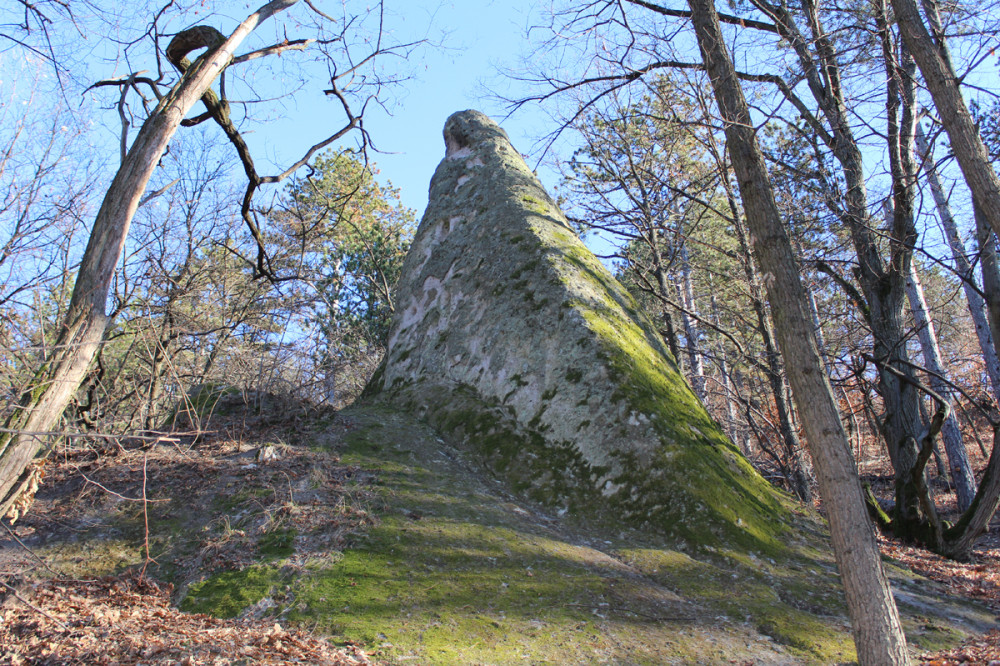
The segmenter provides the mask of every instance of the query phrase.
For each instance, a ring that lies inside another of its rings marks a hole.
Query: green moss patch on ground
[[[282,579],[279,570],[273,567],[259,566],[252,566],[241,570],[225,571],[215,574],[200,582],[191,585],[179,606],[184,612],[203,613],[226,619],[237,617],[247,608],[263,600]]]
[[[441,663],[590,663],[605,660],[632,663],[712,663],[738,658],[765,663],[838,663],[852,660],[853,644],[829,548],[814,516],[800,515],[801,531],[789,534],[785,560],[772,558],[767,551],[683,552],[640,531],[590,527],[558,520],[509,495],[501,484],[481,477],[460,454],[428,431],[386,409],[354,409],[347,415],[354,425],[341,456],[345,462],[376,471],[378,493],[386,500],[380,524],[364,534],[335,564],[317,567],[292,585],[293,608],[288,617],[361,641],[389,660]],[[963,632],[961,621],[941,620],[955,635],[933,632],[937,639],[957,641]],[[918,619],[915,630],[928,624]]]
[[[667,548],[628,549],[639,534],[569,527],[506,494],[501,484],[481,477],[433,432],[387,410],[367,408],[349,411],[350,432],[338,453],[344,463],[372,471],[371,483],[384,503],[378,524],[357,537],[340,558],[310,564],[289,583],[287,619],[362,642],[388,661],[455,664],[478,663],[583,663],[626,658],[632,663],[683,663],[720,661],[727,656],[753,655],[760,663],[797,661],[820,663],[849,659],[853,649],[834,582],[829,576],[817,586],[808,584],[815,571],[786,572],[804,591],[775,590],[767,576],[720,555],[717,562],[706,562]],[[796,602],[829,594],[830,607],[818,615],[781,600],[782,595]]]
[[[335,562],[312,567],[291,584],[289,620],[311,624],[367,644],[389,660],[414,658],[432,663],[586,663],[627,658],[630,663],[683,663],[716,661],[757,641],[750,651],[771,660],[792,659],[796,653],[775,642],[759,641],[754,630],[743,622],[720,620],[715,609],[691,601],[650,580],[608,552],[619,535],[582,533],[571,536],[559,529],[558,522],[505,494],[501,485],[481,478],[431,432],[385,410],[351,412],[355,426],[341,455],[344,462],[376,471],[376,486],[387,502],[382,519]]]

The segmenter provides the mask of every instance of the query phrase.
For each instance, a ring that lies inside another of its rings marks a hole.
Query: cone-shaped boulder
[[[476,111],[463,111],[448,118],[445,128],[446,155],[432,179],[429,202],[402,271],[385,364],[367,391],[426,420],[448,438],[477,456],[516,490],[562,514],[614,520],[667,535],[695,546],[739,546],[761,552],[781,547],[787,513],[779,496],[752,468],[720,430],[690,389],[653,324],[640,311],[632,297],[578,238],[498,124]]]

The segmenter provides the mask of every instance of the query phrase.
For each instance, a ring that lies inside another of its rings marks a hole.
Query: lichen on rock
[[[788,528],[786,503],[749,465],[697,400],[655,328],[628,293],[582,242],[499,126],[477,110],[451,115],[443,130],[447,152],[432,180],[428,205],[403,268],[385,364],[367,392],[417,415],[478,457],[517,491],[557,512],[586,518],[603,516],[709,549],[738,547],[760,553],[778,549]]]

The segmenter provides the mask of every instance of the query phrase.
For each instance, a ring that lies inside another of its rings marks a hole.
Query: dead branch
[[[286,41],[239,56],[233,58],[231,65],[241,64],[261,57],[265,57],[271,55],[280,54],[285,51],[294,50],[300,51],[304,50],[317,41],[314,37],[296,40]]]
[[[110,489],[98,482],[90,478],[75,464],[69,465],[74,468],[86,482],[96,486],[107,493],[125,501],[136,502],[142,502],[144,505],[148,503],[154,503],[169,502],[170,498],[156,499],[147,499],[145,496],[141,497],[129,497],[116,492]],[[145,461],[144,463],[144,471],[145,469]]]
[[[118,435],[107,433],[96,433],[92,432],[84,433],[78,433],[63,431],[29,431],[4,428],[0,427],[0,432],[15,434],[23,436],[33,437],[41,440],[51,438],[82,438],[87,439],[91,438],[100,439],[118,440],[123,439],[134,439],[143,441],[164,442],[169,442],[173,443],[181,441],[180,439],[166,435],[145,436],[141,435]],[[174,433],[183,435],[188,433]]]

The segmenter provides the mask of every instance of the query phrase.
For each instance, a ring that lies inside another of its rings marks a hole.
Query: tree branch
[[[733,25],[743,28],[750,28],[778,34],[778,28],[772,24],[750,19],[745,19],[737,16],[725,14],[718,14],[718,18],[721,23]],[[690,10],[679,10],[667,8],[653,3],[646,0],[624,0],[629,4],[639,6],[665,16],[681,18],[690,18],[691,14]]]
[[[866,322],[871,323],[871,315],[869,307],[863,296],[854,285],[841,275],[826,262],[821,260],[817,260],[813,263],[817,269],[831,277],[845,292],[855,303],[861,312]]]

